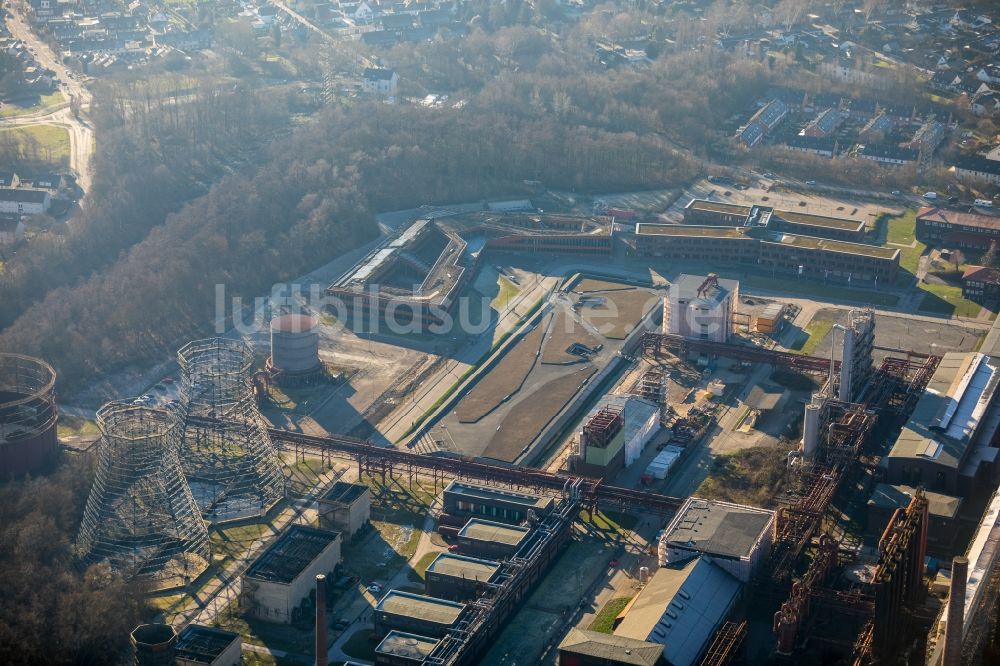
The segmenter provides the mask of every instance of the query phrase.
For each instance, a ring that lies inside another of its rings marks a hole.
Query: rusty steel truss
[[[644,333],[641,340],[643,354],[655,357],[666,351],[679,356],[688,353],[701,353],[754,363],[758,363],[790,368],[804,372],[825,375],[829,374],[831,367],[830,359],[728,343],[689,339],[679,335],[655,333]],[[833,361],[833,371],[839,371],[840,361]]]

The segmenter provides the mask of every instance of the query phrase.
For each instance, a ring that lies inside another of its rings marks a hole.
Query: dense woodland
[[[92,479],[92,461],[89,456],[72,456],[52,476],[20,482],[8,482],[0,487],[0,599],[0,663],[33,665],[70,664],[99,666],[111,663],[128,649],[128,634],[142,620],[145,608],[140,589],[111,575],[101,565],[84,570],[76,566],[72,545]]]
[[[540,180],[549,188],[593,192],[659,187],[686,182],[720,156],[737,166],[747,157],[733,149],[722,126],[751,112],[756,99],[775,83],[814,91],[822,82],[787,61],[696,47],[733,17],[713,9],[701,19],[621,10],[596,11],[574,24],[561,23],[554,3],[469,3],[471,32],[466,38],[396,46],[382,55],[401,75],[403,99],[398,105],[334,96],[318,114],[303,117],[302,95],[265,86],[266,72],[254,68],[277,52],[292,75],[321,76],[321,70],[342,69],[350,55],[325,53],[315,42],[248,40],[235,26],[223,33],[224,71],[161,72],[156,78],[127,74],[98,88],[93,116],[99,135],[95,185],[84,210],[61,236],[43,234],[0,272],[0,348],[43,356],[58,368],[63,392],[72,393],[99,374],[169,356],[180,341],[209,331],[216,283],[225,283],[229,294],[249,296],[267,292],[269,285],[306,272],[375,237],[373,212],[516,193],[526,180]],[[595,41],[649,34],[657,56],[652,64],[605,69],[594,58]],[[405,99],[443,91],[464,104],[426,109]],[[772,156],[776,165],[795,173],[819,168],[806,158]],[[875,168],[865,181],[879,183],[890,177]],[[240,84],[231,83],[236,70],[251,72]]]

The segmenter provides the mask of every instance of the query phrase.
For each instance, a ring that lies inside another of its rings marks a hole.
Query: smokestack
[[[968,558],[958,556],[953,559],[947,614],[947,623],[945,636],[943,666],[960,666],[961,662],[964,628],[964,612],[968,566]]]
[[[315,628],[315,662],[316,666],[327,666],[328,660],[326,609],[326,576],[319,573],[316,577],[316,591],[315,595],[316,605]]]

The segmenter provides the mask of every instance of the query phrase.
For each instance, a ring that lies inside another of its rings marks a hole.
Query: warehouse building
[[[474,557],[502,559],[507,559],[513,556],[528,538],[530,534],[529,528],[472,518],[466,524],[458,533],[457,540],[462,553]]]
[[[394,590],[390,590],[375,607],[374,618],[375,631],[378,636],[383,637],[394,631],[414,634],[431,638],[441,638],[454,626],[466,605],[433,597]]]
[[[424,664],[426,659],[433,651],[440,641],[439,639],[408,633],[393,630],[389,632],[375,649],[375,666],[413,666]]]
[[[739,282],[735,280],[720,279],[714,272],[705,276],[682,274],[670,286],[668,295],[664,302],[663,328],[665,333],[682,336],[686,338],[726,342],[733,331],[736,307],[739,302]]]
[[[993,445],[1000,422],[1000,413],[995,404],[1000,361],[980,353],[947,352],[943,357],[906,424],[900,432],[890,452],[883,460],[886,482],[924,488],[932,492],[964,496],[981,483],[992,483],[996,470],[997,449]]]
[[[704,555],[711,556],[713,563],[740,581],[748,582],[770,554],[774,513],[768,510],[724,502],[707,500],[692,497],[687,500],[664,531],[658,545],[660,566],[676,565]]]
[[[425,591],[428,596],[453,600],[474,599],[495,578],[500,566],[498,562],[445,552],[438,555],[425,570]]]
[[[319,522],[321,528],[339,532],[347,539],[351,538],[369,522],[371,507],[371,495],[368,486],[361,484],[355,484],[338,481],[319,501]]]
[[[239,666],[242,662],[242,637],[236,633],[202,625],[188,625],[178,636],[175,649],[176,666]]]
[[[715,559],[699,556],[680,565],[660,568],[622,612],[623,617],[614,631],[616,637],[661,644],[665,663],[677,665],[696,665],[707,648],[717,630],[729,616],[740,597],[742,584],[718,565]]]
[[[666,666],[663,656],[663,646],[656,643],[617,636],[600,632],[572,628],[558,647],[559,656],[558,665],[563,666]]]
[[[341,537],[339,533],[301,525],[292,525],[262,553],[253,562],[243,576],[241,603],[256,618],[272,622],[289,623],[293,620],[293,612],[309,594],[313,588],[316,575],[332,572],[341,559]]]
[[[899,249],[773,231],[759,228],[674,225],[637,223],[633,234],[619,236],[628,254],[641,257],[659,257],[685,261],[701,261],[714,265],[749,266],[782,274],[849,283],[876,282],[887,284],[895,280],[899,265]]]
[[[490,519],[514,524],[518,524],[527,520],[529,512],[533,512],[539,517],[546,515],[553,507],[555,502],[552,497],[536,495],[471,483],[452,480],[443,492],[443,512],[453,516],[482,516]]]

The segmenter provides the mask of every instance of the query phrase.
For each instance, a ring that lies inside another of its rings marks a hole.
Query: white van
[[[974,204],[977,207],[981,207],[992,208],[993,204],[992,200],[986,199],[975,199]]]
[[[939,197],[937,193],[933,191],[928,191],[930,192],[927,192],[923,195],[925,199],[931,200],[935,200]]]

